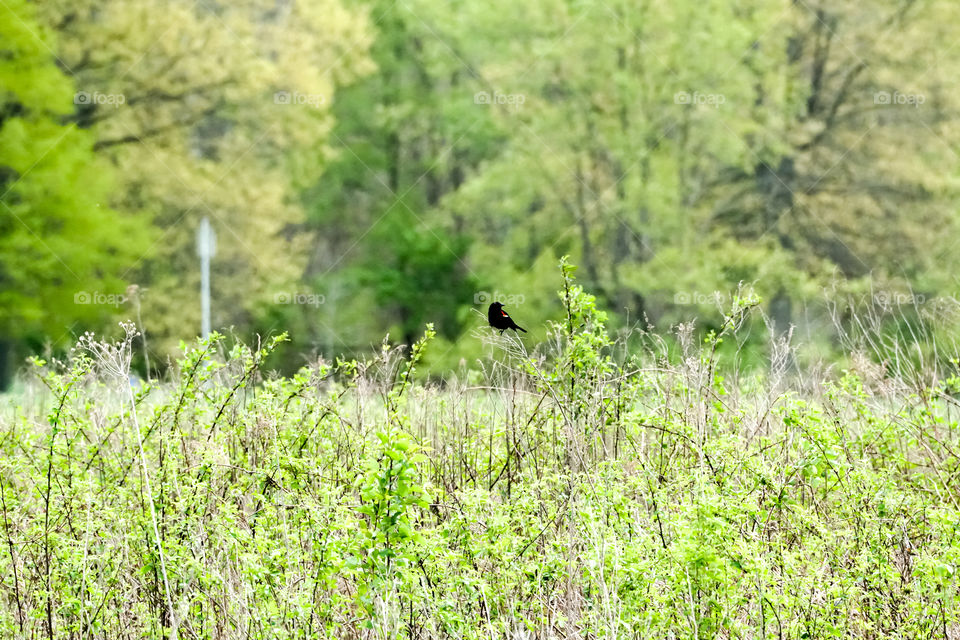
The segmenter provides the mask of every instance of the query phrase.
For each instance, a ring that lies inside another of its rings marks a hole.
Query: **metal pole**
[[[201,220],[197,238],[198,252],[201,262],[201,337],[205,339],[209,336],[211,329],[210,290],[210,262],[215,250],[214,246],[215,238],[207,216]]]

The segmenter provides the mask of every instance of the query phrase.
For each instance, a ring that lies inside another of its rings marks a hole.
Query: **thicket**
[[[136,329],[129,325],[118,343],[85,336],[67,361],[34,361],[38,383],[5,403],[0,428],[0,636],[23,638],[943,638],[958,636],[957,580],[960,552],[957,377],[898,374],[877,364],[836,374],[794,371],[787,338],[771,337],[769,368],[746,373],[720,344],[737,341],[743,320],[757,311],[756,299],[735,299],[720,331],[694,343],[690,328],[679,328],[679,356],[654,334],[641,335],[645,348],[627,353],[605,328],[606,316],[563,266],[565,320],[550,326],[550,340],[531,351],[519,339],[479,332],[490,354],[477,369],[438,385],[415,375],[433,334],[431,327],[410,349],[387,344],[366,360],[318,362],[287,378],[270,375],[263,362],[284,336],[250,347],[215,335],[184,350],[166,380],[131,386],[128,375]]]

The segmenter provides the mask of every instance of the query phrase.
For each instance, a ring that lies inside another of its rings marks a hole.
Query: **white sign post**
[[[201,221],[197,231],[197,251],[201,261],[201,310],[202,316],[201,337],[205,339],[209,336],[211,330],[210,309],[210,262],[216,251],[216,236],[209,222],[209,218],[205,216]]]

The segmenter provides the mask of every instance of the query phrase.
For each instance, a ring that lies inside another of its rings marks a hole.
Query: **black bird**
[[[507,312],[503,309],[503,305],[498,302],[493,302],[488,309],[488,321],[491,327],[500,330],[501,336],[505,330],[512,329],[521,331],[526,333],[526,330],[516,324]]]

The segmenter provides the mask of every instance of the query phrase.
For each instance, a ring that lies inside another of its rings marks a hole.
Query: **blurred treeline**
[[[0,371],[9,376],[26,353],[62,349],[82,333],[131,317],[144,329],[154,369],[199,331],[199,275],[194,236],[200,218],[208,215],[219,238],[213,269],[213,326],[243,337],[289,330],[292,338],[278,366],[295,367],[311,357],[366,350],[385,334],[409,344],[432,321],[443,339],[430,364],[441,369],[478,356],[482,347],[468,336],[492,297],[499,296],[535,340],[545,337],[545,320],[558,317],[556,262],[565,253],[581,266],[577,276],[621,324],[663,327],[698,316],[707,326],[719,318],[713,294],[752,288],[776,327],[798,326],[808,337],[830,343],[830,304],[859,299],[869,306],[916,308],[957,293],[960,5],[952,0],[483,0],[199,0],[3,0],[0,11]]]

